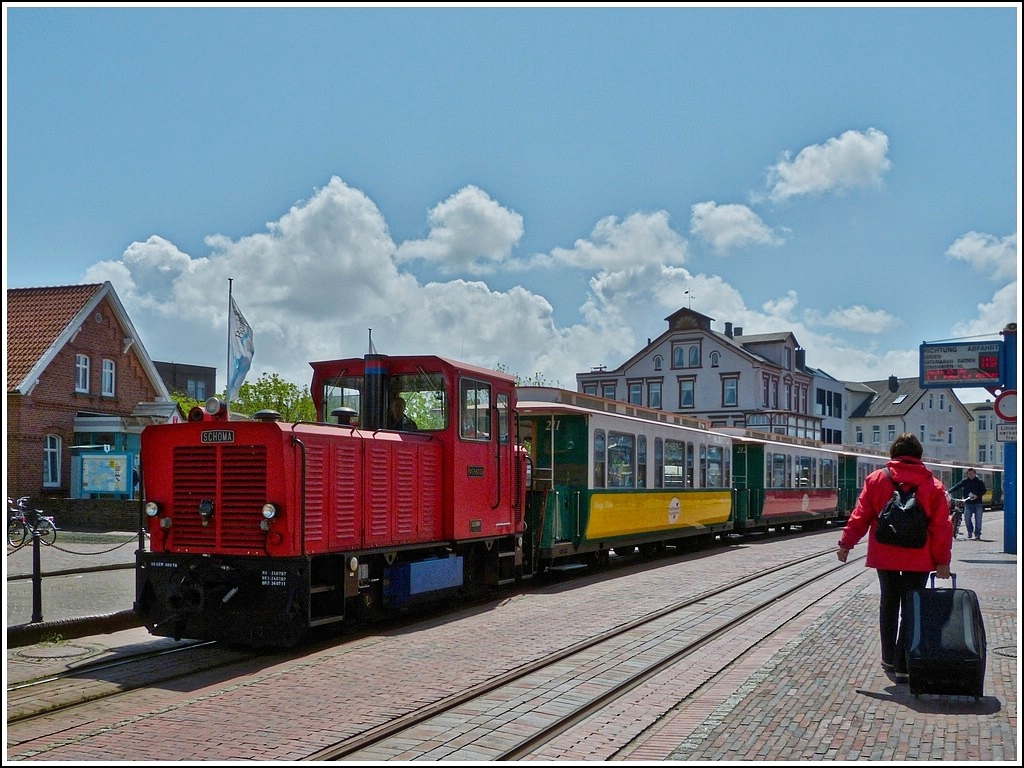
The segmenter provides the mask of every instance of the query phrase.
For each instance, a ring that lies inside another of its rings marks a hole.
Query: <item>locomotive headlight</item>
[[[159,513],[159,507],[157,503],[151,501],[146,503],[145,507],[145,511],[146,515],[150,517],[156,517]]]
[[[214,502],[210,499],[204,499],[200,501],[198,508],[199,513],[202,519],[202,523],[204,526],[208,525],[214,514]]]
[[[210,397],[205,402],[205,412],[211,415],[215,415],[225,408],[224,403],[216,397]]]
[[[262,513],[263,517],[267,520],[271,520],[276,516],[277,512],[275,505],[271,503],[268,503],[262,506]]]

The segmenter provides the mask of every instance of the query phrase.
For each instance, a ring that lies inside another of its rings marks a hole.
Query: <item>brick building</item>
[[[50,498],[129,498],[134,492],[133,471],[137,461],[141,431],[147,424],[182,418],[110,283],[7,289],[6,489],[8,495]]]

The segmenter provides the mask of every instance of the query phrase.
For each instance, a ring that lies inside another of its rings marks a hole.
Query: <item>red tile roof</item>
[[[64,286],[8,289],[6,314],[7,332],[7,392],[17,389],[36,365],[80,311],[93,300],[97,293],[105,287],[102,283]]]

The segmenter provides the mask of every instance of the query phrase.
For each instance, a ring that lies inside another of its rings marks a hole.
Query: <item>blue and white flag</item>
[[[253,331],[231,297],[230,304],[229,329],[229,348],[230,368],[228,372],[228,379],[227,398],[228,402],[237,398],[241,386],[249,370],[254,354]]]

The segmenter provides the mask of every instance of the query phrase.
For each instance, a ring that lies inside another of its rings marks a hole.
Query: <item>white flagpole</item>
[[[232,322],[231,323],[232,301],[232,278],[228,278],[229,282],[229,301],[227,319],[227,357],[226,374],[225,397],[225,415],[227,420],[230,420],[230,392],[231,370],[232,359],[231,344]]]

